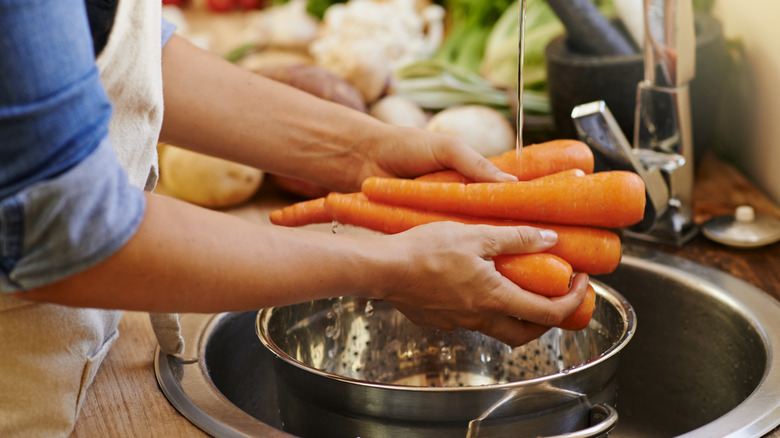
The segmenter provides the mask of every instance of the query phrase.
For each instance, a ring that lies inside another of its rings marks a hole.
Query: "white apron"
[[[0,293],[0,337],[3,341],[0,353],[0,368],[7,378],[0,379],[0,437],[67,437],[72,431],[86,392],[104,358],[117,338],[121,312],[32,303]],[[161,60],[160,2],[153,0],[130,1],[122,0],[118,6],[113,27],[107,43],[96,62],[105,88],[114,106],[110,135],[117,156],[134,186],[151,190],[158,180],[156,147],[163,114]],[[175,315],[154,315],[151,320],[159,327],[167,325],[164,330],[156,330],[164,349],[176,351],[183,348],[176,335],[178,320]]]

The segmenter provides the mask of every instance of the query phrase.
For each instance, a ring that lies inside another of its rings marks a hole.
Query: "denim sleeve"
[[[168,21],[164,18],[162,18],[161,31],[162,42],[162,46],[166,46],[165,45],[173,34],[174,34],[176,30],[176,26]]]
[[[111,105],[103,89],[95,62],[84,2],[80,0],[0,0],[0,293],[25,290],[61,279],[99,262],[115,252],[131,238],[141,221],[146,207],[142,190],[131,186],[113,151],[108,136]]]
[[[110,256],[130,239],[140,224],[145,208],[145,198],[142,191],[127,183],[127,176],[119,164],[108,140],[104,140],[87,158],[60,175],[32,185],[0,202],[0,291],[7,292],[25,290],[46,284],[76,273]]]
[[[108,124],[111,114],[111,105],[103,89],[95,63],[91,37],[84,2],[80,0],[0,0],[0,199],[30,184],[60,173],[89,155],[108,134]]]

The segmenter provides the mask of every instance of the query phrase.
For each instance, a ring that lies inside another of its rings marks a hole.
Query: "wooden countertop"
[[[153,367],[153,359],[156,343],[145,313],[127,312],[120,323],[121,336],[109,354],[94,381],[73,434],[74,437],[110,436],[115,437],[203,437],[207,436],[175,410],[159,389]],[[732,212],[739,205],[748,204],[754,206],[756,213],[780,218],[780,208],[759,191],[742,175],[730,166],[712,156],[707,156],[702,159],[697,172],[695,195],[695,217],[698,224],[713,216]],[[712,242],[700,235],[682,248],[654,246],[655,248],[723,270],[754,285],[780,300],[780,243],[759,249],[745,250],[732,249]],[[249,220],[268,223],[268,212],[272,209],[293,201],[268,189],[263,189],[250,203],[229,212]],[[780,438],[780,427],[767,436],[771,438]]]

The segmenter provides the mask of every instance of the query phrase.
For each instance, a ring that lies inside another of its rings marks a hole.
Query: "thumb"
[[[528,226],[493,226],[493,231],[488,237],[487,248],[486,255],[490,257],[501,254],[518,254],[542,252],[554,246],[557,242],[558,236],[556,232],[552,230]]]

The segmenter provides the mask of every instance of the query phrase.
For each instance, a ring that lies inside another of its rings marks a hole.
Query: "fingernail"
[[[550,242],[554,242],[557,241],[557,233],[554,231],[546,229],[542,229],[541,231],[540,229],[540,235],[544,241]]]
[[[514,182],[518,181],[518,178],[514,175],[504,172],[498,172],[498,177],[500,181],[509,182]]]

